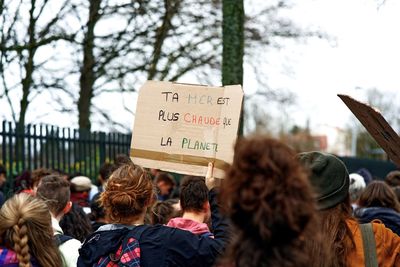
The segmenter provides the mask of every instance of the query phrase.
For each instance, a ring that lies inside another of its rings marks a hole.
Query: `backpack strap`
[[[53,238],[57,246],[59,246],[66,242],[67,241],[73,239],[73,237],[67,235],[61,234],[57,234],[53,236]]]
[[[372,226],[372,223],[368,223],[364,224],[360,224],[360,228],[362,236],[364,251],[364,256],[365,266],[368,267],[378,267],[377,257],[376,246],[375,238]]]

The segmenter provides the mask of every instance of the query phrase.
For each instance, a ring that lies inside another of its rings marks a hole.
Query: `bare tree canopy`
[[[66,113],[82,128],[90,129],[93,124],[105,126],[109,129],[126,130],[131,127],[121,117],[133,112],[133,106],[125,103],[146,79],[177,81],[190,79],[194,83],[213,84],[218,85],[221,80],[222,54],[222,0],[141,0],[137,1],[123,0],[95,0],[91,1],[73,0],[58,1],[49,0],[11,1],[0,1],[0,97],[8,103],[10,116],[17,122],[25,124],[27,113],[30,121],[38,119],[28,114],[45,116],[49,113]],[[285,39],[299,39],[312,36],[321,36],[318,32],[308,31],[298,28],[289,20],[278,14],[289,7],[284,0],[263,4],[258,10],[247,13],[244,19],[245,63],[254,67],[259,85],[254,96],[247,96],[253,100],[291,102],[292,96],[270,89],[267,85],[267,74],[257,67],[260,63],[260,53],[279,48]],[[27,112],[33,102],[42,107],[46,104],[45,112],[39,114],[34,110]],[[122,116],[117,116],[112,112],[117,109]],[[255,102],[249,101],[249,105]]]

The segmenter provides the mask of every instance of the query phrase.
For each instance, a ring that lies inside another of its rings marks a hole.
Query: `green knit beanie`
[[[321,210],[331,208],[343,202],[349,194],[349,175],[345,164],[338,158],[330,154],[319,152],[306,152],[298,154],[298,157],[303,166],[310,171],[310,181],[316,193],[316,197],[318,208]]]

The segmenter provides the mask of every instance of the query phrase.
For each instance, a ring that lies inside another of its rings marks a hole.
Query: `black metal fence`
[[[100,166],[105,162],[112,161],[117,154],[124,154],[128,155],[130,146],[131,136],[126,134],[116,133],[92,132],[67,128],[61,128],[49,125],[31,125],[29,124],[24,127],[18,127],[14,123],[3,121],[0,127],[0,162],[6,169],[9,177],[20,173],[25,170],[30,170],[42,167],[63,171],[67,173],[80,173],[93,179],[96,177]]]

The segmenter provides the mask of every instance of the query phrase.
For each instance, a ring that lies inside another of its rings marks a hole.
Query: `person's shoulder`
[[[144,231],[144,235],[149,236],[159,236],[166,239],[173,238],[173,239],[177,238],[181,238],[186,236],[195,236],[195,235],[188,231],[182,230],[178,228],[166,226],[166,225],[157,224],[155,225],[148,226],[146,230]]]
[[[385,226],[381,220],[377,219],[376,219],[371,222],[375,235],[390,235],[394,234],[395,235],[390,229]]]
[[[74,238],[68,240],[63,244],[67,244],[69,246],[74,247],[78,247],[78,248],[83,244],[80,241]]]
[[[59,248],[63,255],[75,255],[81,247],[82,245],[82,243],[78,240],[74,238],[72,238],[59,245]]]
[[[375,220],[371,222],[372,224],[376,242],[378,247],[380,243],[381,244],[386,247],[392,247],[394,246],[399,253],[400,251],[400,237],[390,229],[385,226],[382,222],[378,220]]]

